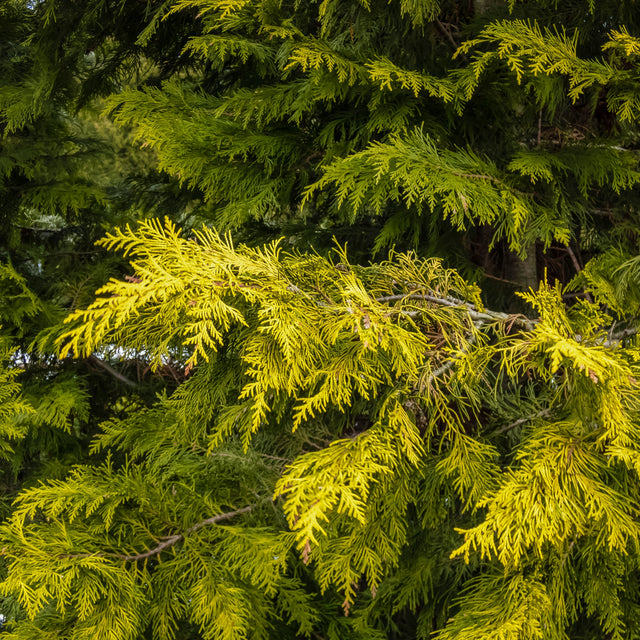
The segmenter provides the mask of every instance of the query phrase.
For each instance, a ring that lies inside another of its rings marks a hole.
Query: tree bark
[[[531,289],[537,290],[539,282],[537,269],[536,246],[535,244],[529,248],[526,258],[522,259],[519,255],[513,252],[509,252],[505,257],[504,270],[504,277],[517,283],[525,290]]]

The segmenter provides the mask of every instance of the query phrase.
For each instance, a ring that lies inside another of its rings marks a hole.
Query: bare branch
[[[185,536],[198,530],[204,527],[222,522],[251,511],[261,503],[256,503],[237,510],[216,515],[199,522],[190,527],[183,533],[176,534],[165,539],[161,543],[145,552],[130,555],[118,554],[103,554],[116,557],[123,560],[134,562],[141,560],[145,560],[160,553],[185,538]]]
[[[457,51],[459,47],[458,43],[455,40],[451,32],[440,20],[436,19],[435,23],[438,29],[449,41],[452,44],[454,51]],[[462,59],[466,61],[466,57],[463,52],[461,55]]]
[[[538,148],[541,144],[542,134],[542,108],[540,108],[539,115],[538,123],[537,144]]]
[[[427,381],[429,385],[436,379],[448,372],[460,358],[466,355],[469,348],[475,343],[476,337],[475,335],[471,335],[465,348],[462,349],[460,354],[452,357],[437,369],[430,374]],[[481,323],[476,321],[474,325],[477,329]]]
[[[442,375],[452,368],[456,361],[456,358],[452,358],[444,363],[443,365],[431,373],[428,378],[428,382],[430,383],[434,380]]]
[[[513,422],[503,426],[492,433],[495,434],[501,434],[525,423],[533,421],[537,418],[542,418],[551,416],[552,411],[549,407],[533,415],[527,416],[519,419]]]
[[[127,377],[115,369],[109,364],[105,361],[99,358],[94,354],[89,356],[88,360],[95,364],[107,372],[113,377],[127,385],[133,388],[137,387],[137,383]]]
[[[500,312],[490,310],[480,311],[471,303],[449,296],[438,296],[430,294],[410,293],[378,297],[374,300],[378,302],[390,302],[404,300],[421,300],[444,306],[455,307],[460,307],[466,309],[470,317],[474,320],[484,322],[505,321],[509,321],[527,330],[532,330],[537,322],[522,315],[512,315]],[[403,311],[401,312],[406,315],[418,315],[421,311]]]
[[[211,452],[208,450],[204,449],[209,457],[223,457],[241,460],[247,462],[256,462],[246,455],[241,455],[233,453],[218,451]],[[285,463],[290,463],[294,461],[290,458],[287,458],[258,452],[254,452],[260,457]]]
[[[185,536],[186,535],[207,526],[219,523],[237,516],[251,511],[261,503],[256,503],[237,510],[236,511],[223,513],[209,518],[197,523],[185,531]]]
[[[134,561],[143,560],[159,553],[183,539],[184,535],[182,534],[177,534],[167,538],[155,547],[146,552],[134,555],[112,554],[103,554],[106,555],[112,555],[115,557],[128,561]]]
[[[570,245],[566,245],[566,250],[570,258],[576,272],[578,274],[581,272],[582,268],[575,253]],[[584,292],[584,295],[588,302],[593,302],[593,299],[589,292]]]
[[[570,258],[577,275],[582,271],[582,267],[575,253],[569,244],[565,248]]]
[[[618,346],[621,341],[627,338],[631,337],[635,335],[640,331],[640,327],[631,327],[615,332],[611,331],[607,340],[603,341],[602,344],[607,347],[614,347]]]
[[[178,533],[164,538],[161,542],[147,551],[136,554],[124,554],[108,552],[102,552],[69,554],[58,556],[69,559],[94,557],[115,558],[131,562],[135,562],[147,559],[158,554],[182,540],[188,535],[204,527],[220,523],[251,511],[259,505],[265,502],[274,500],[269,497],[251,505],[229,512],[222,513],[208,518],[193,525],[182,533]]]

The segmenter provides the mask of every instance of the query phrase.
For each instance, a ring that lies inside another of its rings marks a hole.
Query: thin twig
[[[575,254],[570,245],[566,245],[566,250],[570,257],[575,270],[578,275],[582,270],[582,268]]]
[[[564,555],[563,556],[561,562],[561,567],[564,567],[565,564],[572,551],[573,548],[577,541],[578,537],[577,533],[573,539]]]
[[[318,286],[312,285],[314,290],[320,294],[325,300],[328,304],[332,305],[336,303],[326,294],[326,293],[321,290]]]
[[[114,554],[114,556],[122,560],[135,562],[135,561],[147,559],[152,556],[158,554],[167,548],[173,545],[183,539],[183,534],[177,534],[167,538],[155,547],[146,552],[134,555],[130,555]]]
[[[531,421],[537,418],[546,417],[550,416],[553,411],[549,408],[543,410],[536,414],[519,419],[509,424],[505,425],[493,432],[496,435],[501,434],[514,428],[521,425]]]
[[[452,175],[454,175],[458,177],[474,179],[481,179],[489,181],[498,184],[504,184],[504,182],[498,178],[489,175],[483,174],[479,174],[459,172],[451,171]]]
[[[220,457],[241,460],[245,462],[256,463],[256,460],[246,455],[241,455],[233,453],[221,451],[210,451],[203,447],[199,447],[199,451],[205,452],[208,457]],[[259,457],[289,464],[293,462],[293,459],[256,452],[255,452]],[[265,462],[259,461],[258,463],[263,465],[269,467]]]
[[[454,357],[446,362],[440,367],[431,373],[428,378],[428,383],[430,383],[445,373],[452,368],[458,358]]]
[[[614,332],[609,332],[609,338],[601,343],[603,346],[610,347],[618,346],[621,341],[626,338],[636,335],[640,331],[640,327],[633,327]]]
[[[542,108],[540,108],[539,115],[538,125],[537,144],[538,148],[541,144],[542,132]]]
[[[484,278],[492,279],[492,280],[505,283],[516,286],[521,288],[522,284],[513,280],[508,279],[499,277],[491,274],[485,273],[483,273],[482,276]]]
[[[109,364],[105,361],[99,358],[94,354],[89,356],[88,360],[100,367],[107,372],[112,376],[123,383],[133,388],[138,387],[137,383],[127,377],[115,369]]]
[[[578,275],[582,270],[582,268],[579,262],[575,253],[572,249],[570,245],[567,245],[566,250],[570,257],[575,270]],[[594,302],[592,296],[587,292],[585,292],[585,297],[590,303]]]
[[[436,18],[435,23],[437,27],[447,38],[453,46],[454,50],[458,50],[459,46],[456,42],[450,30],[446,28],[442,22]],[[464,61],[466,61],[466,56],[462,52],[461,56]]]
[[[186,531],[184,535],[186,535],[207,526],[221,522],[251,511],[261,503],[255,503],[246,507],[245,507],[232,512],[228,512],[211,517],[197,523],[188,529]],[[265,500],[266,501],[270,500],[270,498]]]
[[[248,289],[259,290],[263,288],[259,285],[254,284],[232,281],[212,281],[212,285],[222,288],[228,288],[232,289],[235,287],[242,289]]]
[[[127,561],[134,562],[147,559],[152,556],[156,555],[185,538],[189,534],[194,532],[204,527],[222,522],[251,511],[261,503],[255,503],[246,507],[237,510],[216,515],[199,522],[190,527],[183,533],[172,535],[156,546],[143,553],[129,555],[119,554],[105,554]]]
[[[293,460],[289,458],[262,453],[258,453],[259,456],[270,459],[282,462],[291,463],[293,462]]]
[[[183,533],[179,533],[166,537],[156,546],[144,552],[129,555],[125,554],[103,552],[72,554],[64,555],[59,557],[70,559],[93,557],[107,557],[120,559],[125,561],[134,562],[147,559],[158,554],[182,540],[188,535],[204,527],[219,523],[249,512],[259,505],[268,501],[272,501],[272,498],[266,498],[261,501],[237,510],[216,515],[199,522],[188,528]]]
[[[465,348],[461,349],[461,352],[445,362],[444,364],[430,374],[427,381],[429,385],[436,379],[448,372],[460,358],[466,355],[468,348],[474,345],[476,339],[476,335],[471,335]],[[473,324],[477,328],[482,324],[477,322]]]

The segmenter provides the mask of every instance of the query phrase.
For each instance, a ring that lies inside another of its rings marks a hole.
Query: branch
[[[611,332],[608,339],[600,343],[607,347],[613,347],[618,346],[621,341],[626,338],[636,335],[640,331],[640,327],[632,327],[630,328],[624,329],[617,332]]]
[[[458,357],[454,357],[447,361],[440,367],[431,373],[428,378],[428,383],[432,382],[439,377],[444,374],[453,367]]]
[[[448,372],[452,368],[456,362],[460,358],[467,354],[467,349],[475,343],[476,337],[475,335],[471,335],[468,342],[466,349],[462,349],[461,353],[452,357],[451,359],[447,360],[444,364],[434,371],[429,375],[427,383],[430,384],[436,379]],[[477,322],[473,324],[475,324],[477,329]]]
[[[81,553],[75,554],[67,554],[59,556],[61,558],[72,559],[94,557],[115,558],[131,562],[136,562],[140,560],[145,560],[153,556],[158,554],[182,540],[188,535],[204,527],[222,522],[251,511],[260,504],[267,501],[272,501],[274,498],[266,498],[259,502],[237,510],[216,515],[194,524],[182,533],[178,533],[167,537],[156,546],[144,552],[136,554],[124,554],[108,552]]]
[[[521,425],[531,421],[537,418],[542,418],[550,416],[552,412],[551,408],[547,408],[533,415],[521,418],[513,422],[503,426],[492,433],[495,434],[501,434],[514,428]]]
[[[221,451],[209,452],[207,448],[202,447],[201,450],[205,452],[207,456],[216,457],[223,457],[241,460],[246,462],[252,460],[247,456]],[[258,452],[254,452],[261,457],[289,464],[293,462],[293,459]]]
[[[201,528],[224,521],[245,513],[252,511],[259,503],[256,503],[232,512],[228,512],[214,516],[197,523],[185,531],[185,535],[198,530]]]
[[[388,302],[413,299],[425,301],[440,305],[452,307],[461,307],[466,309],[472,319],[483,322],[498,321],[509,321],[527,330],[532,330],[537,322],[524,316],[507,314],[490,310],[480,311],[472,304],[462,300],[449,296],[442,297],[429,294],[408,293],[410,294],[401,294],[385,296],[374,299],[378,302]],[[417,315],[419,311],[403,312],[407,315]]]
[[[537,145],[539,148],[541,144],[542,134],[542,108],[541,107],[539,113],[538,126],[537,141]]]
[[[104,554],[107,555],[113,555],[118,558],[128,561],[134,562],[140,560],[146,559],[161,552],[179,541],[185,536],[182,534],[177,534],[167,538],[161,543],[146,552],[134,555],[112,554]]]
[[[570,245],[566,245],[566,250],[570,258],[576,272],[576,274],[580,274],[582,268],[579,262],[575,253],[572,249]],[[588,302],[593,302],[592,296],[587,292],[584,293],[585,297]]]
[[[452,44],[454,51],[457,51],[459,47],[458,43],[455,40],[450,30],[438,19],[436,19],[435,23],[438,29],[449,41]],[[466,63],[466,56],[462,52],[461,56]]]
[[[136,562],[140,560],[145,560],[160,553],[167,548],[184,539],[187,535],[207,526],[219,523],[245,513],[252,511],[260,503],[256,503],[237,510],[216,515],[199,522],[190,527],[183,533],[176,534],[167,538],[156,546],[143,553],[129,555],[119,554],[105,554],[127,561]]]
[[[99,358],[94,354],[89,356],[88,360],[100,367],[107,372],[116,379],[133,388],[137,387],[137,383],[133,381],[115,369],[109,364],[105,361]]]
[[[465,309],[477,328],[488,322],[510,322],[509,328],[515,324],[526,331],[533,331],[539,321],[520,314],[509,314],[488,309],[481,311],[472,303],[448,295],[440,296],[430,293],[420,293],[415,292],[389,295],[373,298],[374,302],[384,303],[411,300],[418,300],[432,303],[438,305]],[[608,340],[598,340],[596,343],[608,347],[615,347],[624,339],[640,332],[640,327],[635,328],[628,328],[615,333],[610,332]],[[291,283],[287,288],[291,292],[310,298],[317,306],[329,308],[336,304],[334,301],[322,302],[301,290]],[[423,313],[422,309],[406,309],[390,308],[389,315],[394,311],[402,315],[413,318]],[[453,366],[455,358],[446,362],[438,369],[431,374],[430,381],[439,377],[446,372]],[[576,342],[581,340],[581,335],[573,335]],[[326,295],[320,291],[317,291],[326,299]]]
[[[420,300],[444,306],[457,307],[466,309],[476,328],[480,328],[485,322],[510,321],[511,325],[515,324],[528,331],[532,331],[539,321],[522,315],[512,315],[490,310],[480,311],[471,303],[449,296],[436,296],[432,294],[406,293],[378,297],[374,300],[381,303],[408,300]],[[640,331],[640,327],[634,327],[615,332],[611,331],[607,340],[598,340],[597,343],[607,347],[615,347],[624,339],[635,335]],[[449,371],[460,356],[455,356],[431,373],[427,381],[431,382]],[[531,418],[523,418],[510,425],[505,426],[495,433],[501,433],[529,420]],[[399,313],[411,317],[417,316],[423,311],[417,310],[408,310],[398,309]],[[575,335],[574,339],[580,343],[581,335]]]

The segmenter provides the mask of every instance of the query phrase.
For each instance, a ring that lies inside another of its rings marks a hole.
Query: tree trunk
[[[526,258],[522,259],[519,255],[513,252],[509,252],[505,257],[504,268],[504,277],[507,279],[517,283],[525,290],[531,289],[537,290],[539,282],[537,269],[536,246],[534,243],[529,249]]]

